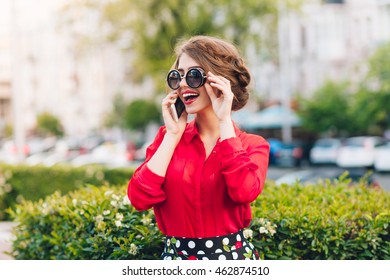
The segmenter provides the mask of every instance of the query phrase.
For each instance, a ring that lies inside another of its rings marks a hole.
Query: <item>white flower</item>
[[[105,195],[106,197],[111,195],[113,192],[114,191],[107,191],[104,193],[104,197]]]
[[[72,202],[74,207],[75,206],[77,205],[77,199],[73,199]]]
[[[84,210],[82,210],[78,213],[81,215],[84,215],[85,211],[84,213]]]
[[[268,230],[264,227],[260,227],[260,228],[259,232],[260,230],[260,234],[264,233],[268,233]]]
[[[276,224],[272,225],[271,224],[270,222],[267,222],[266,227],[270,234],[273,236],[276,232],[275,228],[278,226]]]
[[[272,237],[276,232],[277,225],[276,224],[272,224],[268,219],[261,218],[258,220],[261,226],[259,230],[261,232],[259,233],[271,234]]]
[[[122,205],[130,205],[130,201],[128,197],[127,196],[123,196],[122,203]]]
[[[138,251],[138,248],[137,247],[133,242],[130,246],[130,248],[128,252],[130,253],[128,254],[135,255],[136,255]]]
[[[42,214],[47,215],[48,215],[50,211],[49,212],[49,208],[43,208],[42,210]]]
[[[124,217],[124,215],[120,213],[117,213],[116,215],[116,219],[120,221],[122,221]]]
[[[144,223],[142,224],[146,226],[151,224],[152,220],[148,215],[147,217],[144,213],[143,216],[141,220],[142,223]]]
[[[116,200],[112,200],[110,203],[113,207],[117,207],[118,203]]]
[[[109,215],[110,214],[110,210],[104,210],[103,213],[103,215]]]
[[[99,215],[95,217],[95,220],[99,223],[104,220],[104,217],[101,215]]]
[[[115,223],[115,224],[117,227],[121,227],[122,225],[122,224],[120,220],[116,220]]]
[[[250,229],[245,229],[243,232],[243,234],[245,238],[249,239],[253,238],[253,231]]]

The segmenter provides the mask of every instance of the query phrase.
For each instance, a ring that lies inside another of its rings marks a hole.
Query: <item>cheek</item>
[[[205,86],[204,86],[199,90],[200,96],[202,99],[203,100],[206,102],[210,102],[211,104],[211,100],[209,94],[208,94]]]

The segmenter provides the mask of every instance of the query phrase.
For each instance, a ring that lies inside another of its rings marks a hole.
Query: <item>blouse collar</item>
[[[183,136],[186,143],[187,144],[191,142],[196,135],[199,135],[198,129],[196,124],[195,121],[196,120],[193,120],[187,124],[185,131]],[[235,123],[233,120],[233,125],[235,130],[236,136],[239,136],[242,132],[239,128]]]

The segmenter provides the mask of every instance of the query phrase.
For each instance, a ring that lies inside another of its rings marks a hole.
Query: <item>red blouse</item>
[[[145,162],[137,168],[128,184],[128,196],[133,206],[138,210],[145,210],[153,207],[158,225],[162,233],[170,236],[194,238],[201,237],[212,237],[229,234],[249,226],[252,217],[250,203],[255,200],[262,190],[265,182],[269,156],[269,144],[261,136],[245,133],[235,127],[237,137],[219,141],[207,159],[203,143],[198,132],[196,124],[193,120],[187,126],[182,138],[176,148],[167,170],[166,176],[162,177],[152,172],[146,165],[161,143],[165,133],[165,127],[161,127],[153,143],[148,147]]]

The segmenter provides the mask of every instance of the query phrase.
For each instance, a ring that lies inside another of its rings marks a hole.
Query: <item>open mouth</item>
[[[183,98],[186,102],[192,100],[196,99],[199,95],[200,94],[194,93],[185,93],[184,95],[183,93]]]

